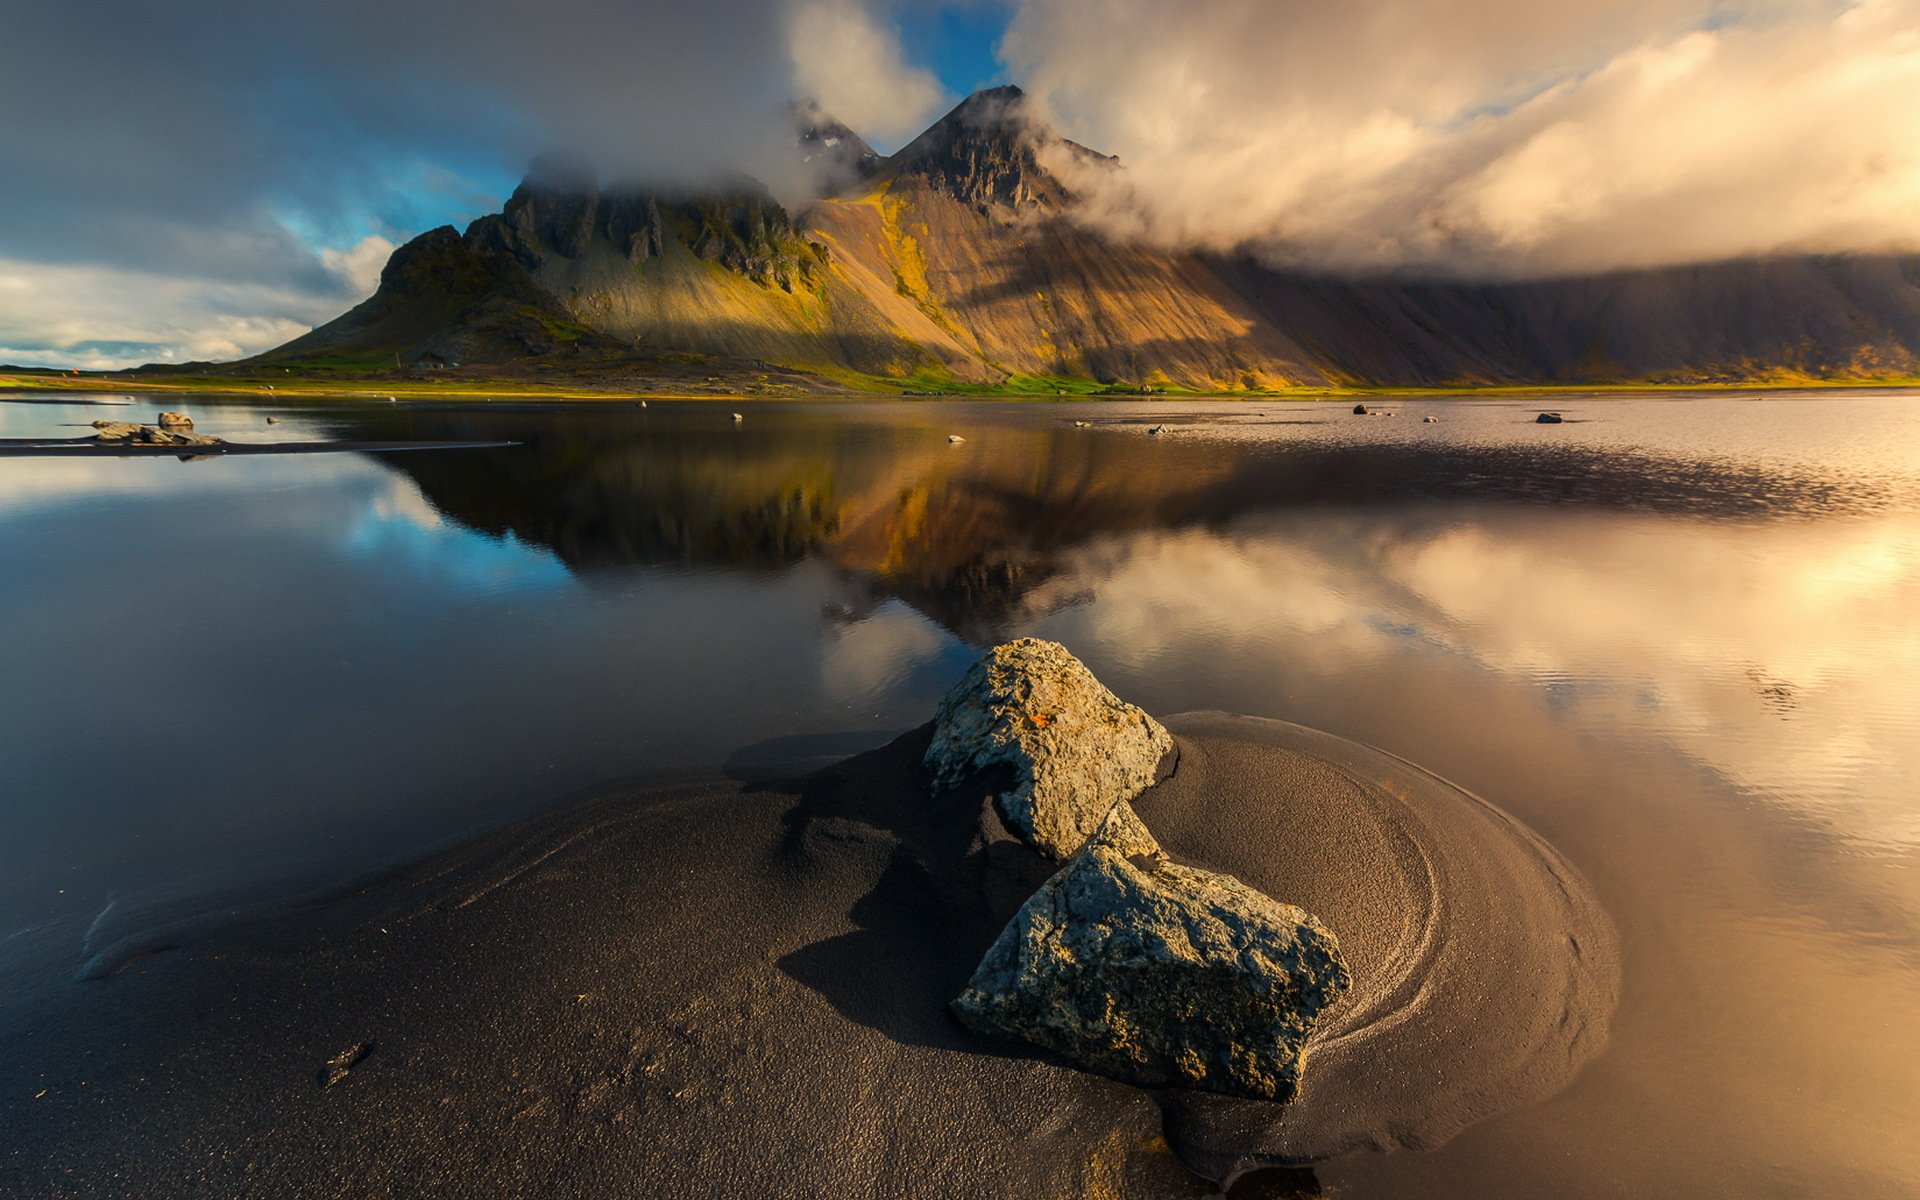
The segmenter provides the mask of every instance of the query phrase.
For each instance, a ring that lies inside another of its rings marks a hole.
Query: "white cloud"
[[[883,24],[879,16],[860,0],[798,0],[790,12],[788,30],[795,82],[803,98],[813,99],[827,112],[876,142],[891,144],[919,133],[949,96],[932,72],[906,61],[896,32]]]
[[[372,235],[344,250],[322,250],[319,258],[335,285],[313,292],[293,282],[249,283],[123,269],[97,264],[50,264],[0,258],[0,361],[31,365],[50,364],[88,369],[117,369],[149,362],[218,361],[246,357],[286,342],[371,294],[393,243]]]
[[[1343,269],[1421,265],[1500,274],[1545,274],[1788,252],[1920,248],[1920,0],[1736,0],[1732,3],[1577,0],[1557,6],[1507,0],[1320,4],[1297,0],[1205,0],[1176,7],[1145,0],[1023,0],[1003,48],[1016,74],[1070,135],[1122,156],[1122,185],[1096,190],[1089,214],[1125,231],[1175,243],[1229,248],[1252,242],[1277,260]]]
[[[385,237],[371,234],[347,249],[324,249],[320,256],[325,267],[342,281],[348,294],[357,300],[371,295],[378,285],[381,273],[396,244]]]

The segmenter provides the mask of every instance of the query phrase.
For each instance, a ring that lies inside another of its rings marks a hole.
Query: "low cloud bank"
[[[1707,0],[1429,1],[1200,0],[1174,7],[1147,0],[1021,0],[1002,52],[1039,107],[1077,139],[1121,156],[1128,169],[1114,178],[1080,177],[1090,219],[1121,234],[1217,250],[1249,245],[1276,263],[1337,270],[1516,276],[1564,274],[1788,252],[1920,249],[1920,0]]]

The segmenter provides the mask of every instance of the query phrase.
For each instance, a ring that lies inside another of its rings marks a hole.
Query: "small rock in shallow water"
[[[1536,419],[1536,423],[1542,424],[1559,423],[1563,423],[1564,419],[1560,413],[1556,412],[1540,412]]]
[[[1173,748],[1170,734],[1146,712],[1117,698],[1060,644],[1025,638],[996,647],[971,668],[941,702],[924,762],[937,788],[956,786],[977,772],[1000,764],[1013,768],[1014,787],[995,798],[1001,817],[1021,839],[1058,861],[1071,857],[1117,805],[1132,799],[1155,782],[1160,761]],[[1148,835],[1127,852],[1144,853],[1152,838]]]
[[[1352,411],[1354,415],[1371,415],[1367,407],[1363,403],[1356,404]]]
[[[163,428],[176,429],[191,429],[195,426],[190,416],[184,413],[172,411],[163,411],[158,414],[157,424]]]
[[[119,422],[96,421],[91,424],[96,429],[95,440],[99,442],[123,443],[133,445],[178,446],[208,446],[224,444],[220,438],[187,432],[178,432],[145,425]]]
[[[1336,939],[1319,921],[1299,908],[1275,901],[1232,878],[1154,858],[1131,858],[1109,837],[1111,821],[1022,907],[997,939],[952,1007],[961,1021],[976,1032],[1028,1041],[1102,1074],[1137,1084],[1185,1087],[1262,1100],[1289,1101],[1299,1089],[1308,1038],[1320,1014],[1352,985]]]

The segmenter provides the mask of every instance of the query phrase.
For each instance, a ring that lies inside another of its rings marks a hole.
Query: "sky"
[[[1920,0],[1292,0],[708,0],[697,6],[646,0],[175,0],[11,0],[0,24],[0,362],[101,368],[247,355],[292,338],[368,296],[392,247],[429,228],[496,211],[532,157],[556,149],[593,160],[603,177],[689,184],[745,169],[792,199],[800,182],[778,114],[786,101],[808,96],[889,151],[977,87],[1019,82],[1038,117],[1126,164],[1119,174],[1077,180],[1081,218],[1116,234],[1173,246],[1251,252],[1287,268],[1463,277],[1531,277],[1782,253],[1920,250]]]

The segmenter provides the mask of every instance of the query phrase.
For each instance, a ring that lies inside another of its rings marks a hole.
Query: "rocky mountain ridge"
[[[372,299],[255,362],[373,372],[442,367],[587,371],[672,362],[694,364],[721,382],[776,368],[809,386],[936,390],[964,386],[1036,391],[1092,385],[1241,389],[1302,385],[1584,384],[1880,378],[1920,374],[1920,257],[1784,257],[1515,283],[1340,278],[1272,270],[1252,257],[1203,254],[1118,242],[1075,220],[1072,191],[1046,164],[1060,154],[1115,171],[1119,164],[1034,122],[1016,87],[973,95],[894,155],[882,159],[854,132],[812,106],[794,108],[796,154],[824,194],[791,210],[750,179],[684,192],[598,183],[580,169],[540,163],[497,214],[423,234],[395,252]]]

